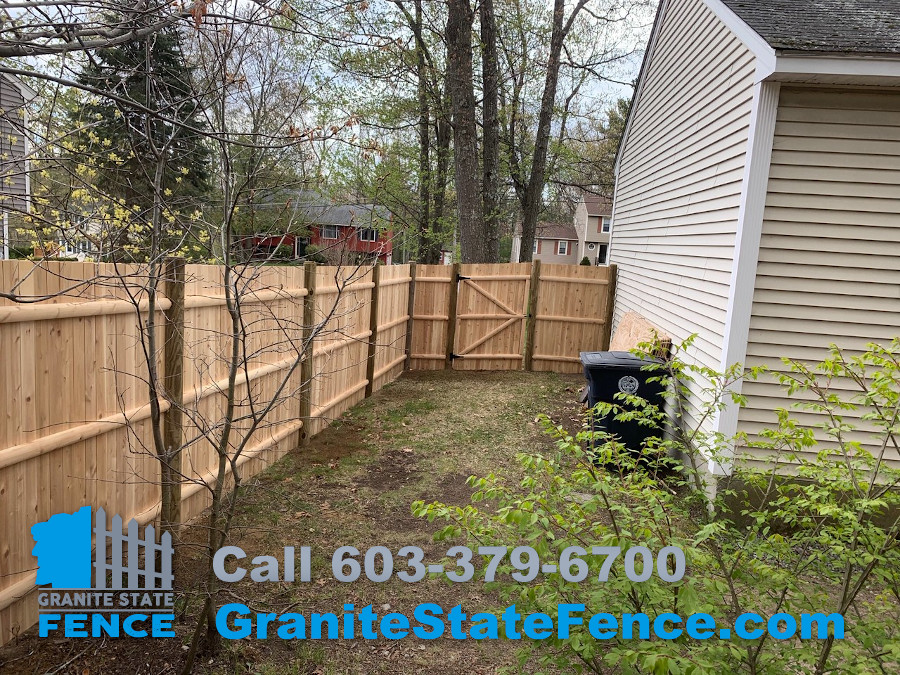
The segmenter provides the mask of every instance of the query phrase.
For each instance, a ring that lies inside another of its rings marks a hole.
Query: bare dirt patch
[[[404,448],[399,450],[393,449],[380,455],[377,462],[372,463],[366,472],[353,480],[357,487],[366,487],[371,488],[378,492],[383,492],[400,488],[404,484],[415,478],[417,473],[417,461],[412,448]]]
[[[440,525],[413,517],[409,505],[417,499],[464,505],[472,494],[466,478],[491,472],[517,476],[516,453],[550,446],[534,419],[540,412],[549,412],[556,422],[576,431],[580,377],[521,373],[465,373],[440,371],[410,373],[347,413],[315,438],[309,447],[293,451],[255,480],[242,502],[231,541],[252,555],[281,555],[284,546],[311,545],[313,574],[311,583],[229,583],[219,602],[243,602],[256,612],[341,612],[345,602],[361,608],[371,603],[375,612],[411,612],[421,602],[436,602],[448,610],[459,603],[468,612],[490,611],[498,601],[477,582],[452,584],[441,578],[427,578],[419,583],[359,581],[347,584],[337,582],[331,574],[331,554],[338,546],[353,545],[362,550],[377,544],[395,551],[406,545],[421,546],[428,562],[440,562],[450,544],[432,540]],[[358,673],[487,674],[515,664],[515,644],[507,641],[484,643],[471,640],[351,640],[265,641],[247,638],[228,642],[219,654],[200,658],[193,672],[214,674],[307,675]],[[34,628],[0,651],[0,671],[4,673],[59,673],[83,675],[110,673],[160,675],[179,672],[190,627],[187,621],[176,626],[177,638],[154,640],[38,639]],[[196,548],[191,548],[175,577],[183,589],[196,588],[202,567]],[[201,542],[202,522],[188,535],[197,543]]]

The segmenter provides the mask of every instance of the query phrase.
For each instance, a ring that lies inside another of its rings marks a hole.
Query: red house
[[[333,205],[322,207],[314,205],[306,207],[308,213],[307,218],[312,224],[310,237],[305,244],[315,246],[324,257],[330,260],[346,262],[356,262],[366,258],[386,264],[390,264],[392,259],[392,244],[391,215],[385,208],[370,204],[360,205]]]
[[[335,205],[322,199],[296,204],[297,219],[305,224],[309,232],[308,236],[289,234],[261,234],[243,238],[240,246],[254,258],[302,258],[313,255],[334,264],[349,264],[378,262],[390,265],[392,261],[392,215],[383,207],[371,204]],[[276,253],[281,246],[291,250],[292,256]]]

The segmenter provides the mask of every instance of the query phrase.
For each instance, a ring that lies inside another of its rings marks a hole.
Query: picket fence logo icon
[[[122,517],[114,514],[108,526],[104,508],[97,509],[93,519],[91,506],[85,506],[73,513],[58,513],[30,528],[36,545],[32,552],[38,562],[36,585],[49,585],[38,592],[41,637],[61,628],[66,636],[81,637],[104,635],[118,636],[121,631],[134,637],[175,635],[170,630],[174,603],[172,563],[174,555],[170,533],[162,533],[157,544],[155,527],[148,525],[141,536],[139,523],[133,518],[124,529]],[[141,627],[145,621],[152,625],[149,632]]]
[[[631,395],[635,394],[639,388],[639,381],[635,377],[628,375],[619,379],[618,384],[619,391]]]

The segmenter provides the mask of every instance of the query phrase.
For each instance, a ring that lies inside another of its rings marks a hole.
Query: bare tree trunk
[[[489,243],[485,235],[479,179],[480,168],[479,164],[475,100],[473,88],[472,47],[472,33],[474,14],[468,0],[449,0],[447,26],[448,82],[453,118],[455,180],[462,261],[467,263],[484,262],[490,261]]]
[[[415,27],[417,67],[417,91],[419,111],[419,197],[420,204],[419,215],[419,230],[418,259],[425,264],[434,264],[435,237],[436,233],[431,227],[431,207],[432,191],[430,145],[430,110],[427,86],[427,75],[425,53],[425,47],[422,41],[422,0],[415,0]]]
[[[483,134],[482,159],[482,194],[484,225],[487,240],[488,262],[499,262],[500,237],[499,208],[499,131],[498,96],[499,82],[497,52],[497,31],[494,13],[493,0],[482,0],[480,7],[480,27],[482,58],[482,80],[483,92],[482,115]]]
[[[481,109],[483,134],[482,143],[482,163],[481,192],[484,211],[484,226],[490,258],[487,262],[500,262],[500,117],[497,111],[498,91],[500,87],[497,66],[497,23],[494,17],[494,0],[482,0],[479,12],[481,27],[481,72],[483,95]]]
[[[519,262],[531,262],[537,223],[539,218],[543,191],[546,179],[547,157],[558,82],[561,55],[563,44],[577,15],[588,0],[579,0],[568,19],[564,21],[565,4],[563,0],[554,0],[553,24],[551,36],[550,49],[535,141],[530,177],[524,192],[522,222],[522,237]]]
[[[440,241],[435,241],[434,256],[434,262],[440,262],[440,245],[446,243],[447,232],[444,221],[450,154],[450,149],[452,138],[452,125],[449,118],[449,95],[445,92],[442,96],[439,107],[436,111],[434,123],[435,129],[435,169],[433,185],[432,231],[438,234]]]

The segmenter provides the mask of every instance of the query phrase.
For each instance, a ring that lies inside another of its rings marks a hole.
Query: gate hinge
[[[456,277],[457,282],[464,280],[468,280],[471,278],[470,277],[457,274],[457,279]]]
[[[464,358],[464,355],[457,354],[451,352],[450,357],[451,362],[456,359],[463,358]]]

